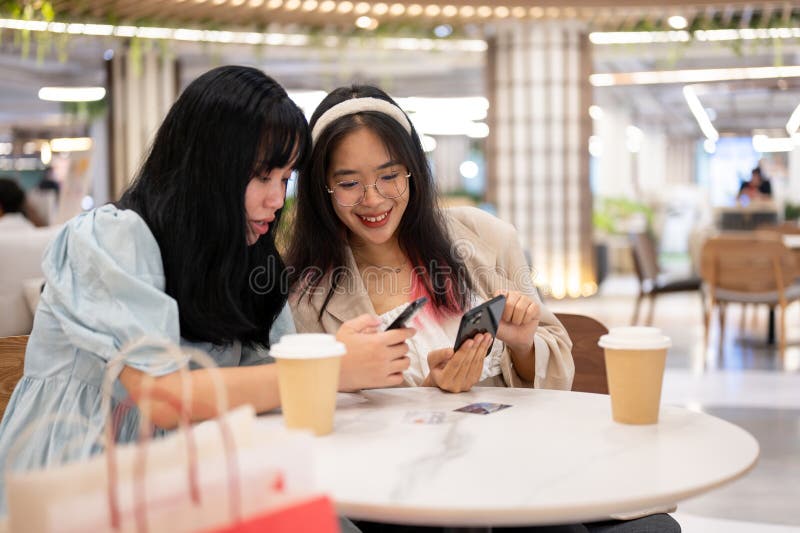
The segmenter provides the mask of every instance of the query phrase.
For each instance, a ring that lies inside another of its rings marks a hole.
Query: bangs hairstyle
[[[285,267],[275,245],[274,234],[280,220],[279,210],[267,234],[260,237],[254,245],[247,246],[247,218],[245,210],[245,191],[251,179],[292,163],[295,168],[302,166],[312,143],[304,115],[278,83],[257,69],[237,66],[226,66],[211,70],[192,82],[173,105],[157,133],[149,153],[132,185],[123,195],[117,206],[136,211],[145,221],[158,242],[166,276],[166,293],[178,301],[181,335],[188,340],[223,344],[238,340],[246,344],[268,345],[269,329],[285,304],[288,290],[280,283]]]
[[[418,276],[411,285],[420,289],[413,292],[429,295],[437,314],[461,313],[468,308],[473,285],[464,263],[456,254],[448,236],[442,212],[438,205],[436,189],[419,137],[412,125],[411,135],[395,120],[386,114],[374,111],[363,111],[336,119],[320,133],[314,144],[308,164],[301,169],[297,189],[295,223],[287,257],[290,284],[301,296],[311,297],[326,275],[346,266],[347,230],[334,212],[332,196],[326,191],[327,176],[332,154],[347,135],[361,128],[368,128],[382,140],[392,158],[406,166],[411,173],[408,190],[409,201],[398,228],[399,245],[411,262]],[[370,97],[384,100],[400,108],[384,91],[372,86],[355,85],[336,89],[323,100],[315,111],[310,122],[311,129],[327,110],[348,99]],[[320,319],[340,280],[338,275],[331,278],[331,286],[319,314]]]

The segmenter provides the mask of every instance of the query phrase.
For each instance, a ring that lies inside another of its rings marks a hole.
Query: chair
[[[709,312],[706,316],[705,323],[706,339],[710,328],[711,315],[717,305],[720,309],[720,339],[724,333],[724,308],[727,303],[743,303],[767,304],[771,308],[780,307],[780,319],[779,351],[782,357],[786,344],[785,310],[789,303],[800,299],[800,282],[795,281],[796,261],[792,252],[783,243],[778,235],[766,233],[730,234],[709,239],[703,247],[701,261],[701,273],[704,291],[709,297]]]
[[[46,227],[0,234],[0,249],[4,255],[0,263],[0,301],[3,307],[0,313],[0,337],[29,334],[32,328],[33,316],[25,296],[25,285],[35,279],[41,280],[43,276],[41,265],[43,253],[49,243],[61,227]]]
[[[608,333],[608,329],[598,321],[590,317],[582,315],[557,313],[556,316],[564,326],[573,344],[572,353],[575,366],[575,374],[572,391],[608,394],[608,388],[604,355],[603,349],[598,346],[598,341],[601,335]]]
[[[0,417],[2,417],[12,393],[17,383],[22,377],[24,365],[24,356],[28,341],[28,336],[13,336],[11,337],[0,337]]]
[[[647,296],[650,301],[650,308],[646,324],[652,326],[656,299],[659,294],[689,291],[697,291],[703,306],[704,302],[700,291],[701,279],[697,277],[675,278],[661,274],[659,266],[655,243],[648,232],[629,233],[629,239],[640,290],[637,299],[631,324],[637,325],[642,300]]]

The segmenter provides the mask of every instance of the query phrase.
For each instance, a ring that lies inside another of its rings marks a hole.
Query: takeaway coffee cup
[[[612,407],[612,416],[615,421],[628,424],[655,424],[658,420],[663,374],[667,351],[671,344],[670,340],[659,328],[647,327],[620,327],[611,329],[609,333],[600,337],[599,346],[604,347],[607,377]]]
[[[293,334],[283,336],[278,343],[271,347],[270,355],[276,359],[278,371],[279,390],[285,424],[288,428],[299,429],[310,429],[318,436],[330,433],[333,427],[333,422],[339,378],[341,357],[346,353],[345,346],[336,340],[333,335],[321,334]]]

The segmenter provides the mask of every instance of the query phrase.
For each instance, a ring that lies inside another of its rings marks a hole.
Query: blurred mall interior
[[[28,193],[29,220],[48,231],[82,211],[116,200],[135,172],[158,124],[182,88],[206,69],[227,63],[257,66],[286,87],[308,117],[329,89],[356,82],[378,84],[398,100],[421,134],[438,185],[448,204],[475,204],[514,224],[530,257],[543,298],[553,310],[590,315],[609,326],[652,322],[673,338],[665,382],[664,401],[711,413],[747,428],[762,443],[761,461],[748,476],[722,489],[681,504],[676,515],[686,531],[800,531],[797,506],[800,465],[800,304],[752,300],[715,305],[699,289],[712,281],[703,266],[705,243],[728,233],[783,241],[790,267],[800,276],[800,208],[800,5],[792,2],[603,0],[486,2],[467,0],[399,2],[311,0],[14,0],[0,5],[0,176],[16,180]],[[0,249],[3,266],[2,295],[17,299],[0,335],[27,334],[33,314],[23,298],[24,280],[37,277],[37,260],[22,259],[9,244]],[[39,245],[26,245],[40,255],[46,239]]]

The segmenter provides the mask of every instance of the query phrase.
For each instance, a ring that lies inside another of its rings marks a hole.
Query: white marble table
[[[671,504],[717,487],[744,474],[755,464],[759,449],[757,441],[747,432],[718,418],[676,407],[662,406],[660,423],[649,426],[628,426],[612,422],[608,396],[556,391],[492,388],[477,388],[468,393],[448,394],[432,388],[371,390],[357,395],[340,395],[333,434],[315,439],[316,473],[320,488],[332,496],[340,513],[355,519],[449,526],[522,525],[582,522]],[[451,411],[480,400],[514,405],[486,416]],[[408,412],[433,411],[446,413],[442,424],[427,425],[411,423]],[[282,424],[279,414],[265,416],[265,424]]]

